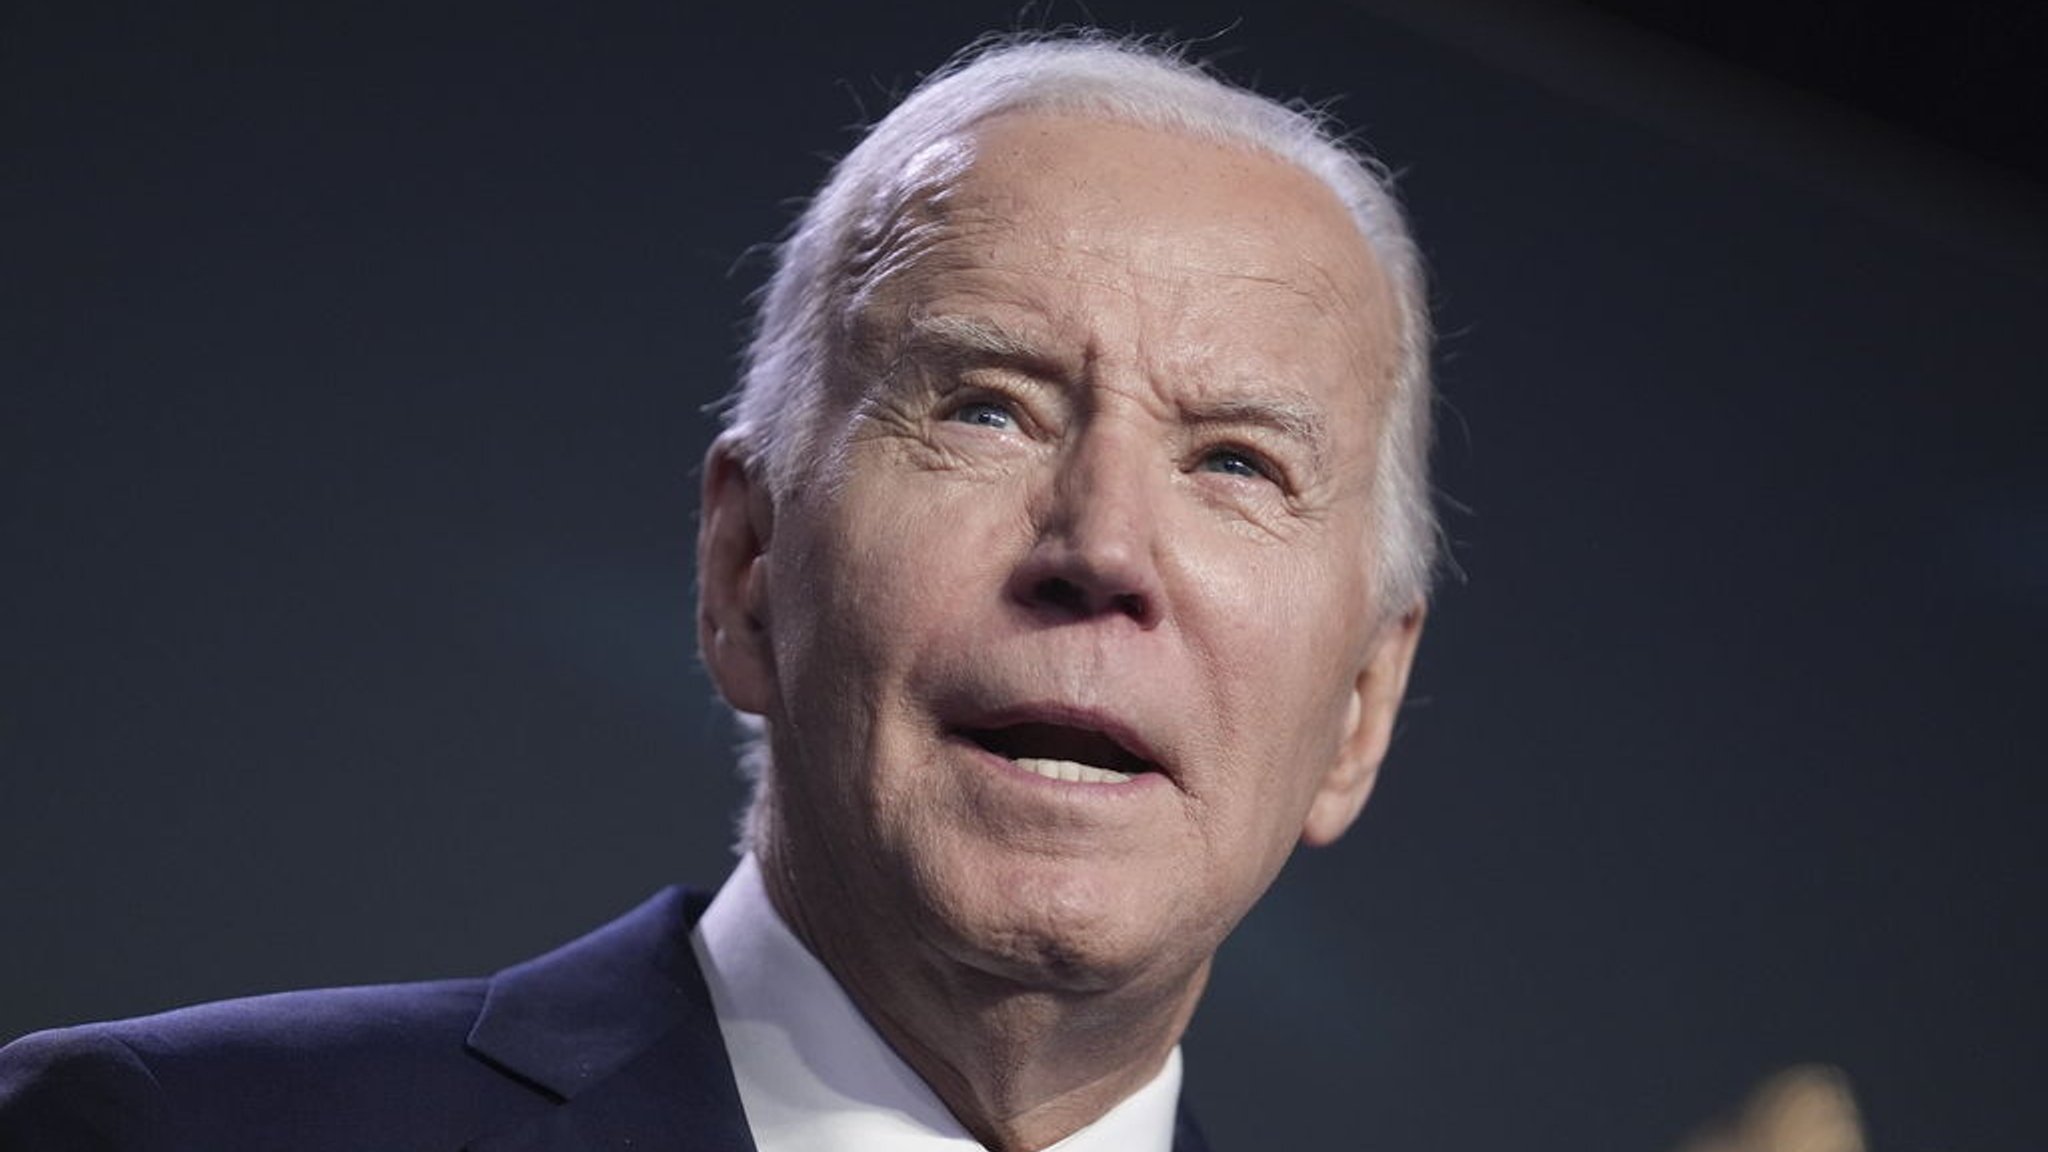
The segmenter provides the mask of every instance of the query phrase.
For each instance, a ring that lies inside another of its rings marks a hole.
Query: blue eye
[[[1249,479],[1265,478],[1269,473],[1258,459],[1242,451],[1231,449],[1215,449],[1205,455],[1199,466],[1203,470]]]
[[[978,400],[964,403],[951,414],[950,420],[999,430],[1011,428],[1014,424],[1014,417],[1005,407],[992,401]]]

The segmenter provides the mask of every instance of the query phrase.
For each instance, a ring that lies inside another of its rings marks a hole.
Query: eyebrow
[[[1280,395],[1276,396],[1241,396],[1191,400],[1181,405],[1186,418],[1195,425],[1251,426],[1264,428],[1299,443],[1310,455],[1312,464],[1320,471],[1327,462],[1330,454],[1330,438],[1327,421],[1321,408],[1305,399]]]
[[[910,317],[905,345],[907,350],[936,352],[1047,365],[1055,364],[1058,358],[1040,344],[986,318],[954,313],[934,314],[924,313]]]
[[[1247,426],[1267,429],[1302,445],[1319,471],[1329,461],[1331,434],[1322,408],[1306,399],[1282,394],[1225,396],[1187,400],[1180,405],[1184,420],[1196,426]],[[1058,369],[1060,358],[1038,343],[988,318],[956,313],[922,313],[910,318],[906,350],[1003,360]]]

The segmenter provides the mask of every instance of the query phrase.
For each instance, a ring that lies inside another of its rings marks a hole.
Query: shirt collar
[[[748,1122],[760,1152],[972,1152],[981,1148],[924,1082],[872,1028],[827,969],[796,938],[773,907],[753,856],[745,856],[696,926],[691,938],[707,983]],[[1157,1075],[1099,1119],[1056,1144],[1047,1152],[1171,1152],[1181,1073],[1181,1055],[1176,1046]]]

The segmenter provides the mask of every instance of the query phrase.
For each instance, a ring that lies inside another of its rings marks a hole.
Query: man
[[[925,83],[839,164],[779,253],[743,382],[705,465],[699,569],[702,656],[723,697],[759,727],[746,857],[711,905],[671,892],[595,935],[488,980],[289,994],[29,1037],[0,1056],[0,1146],[14,1148],[936,1148],[1182,1150],[1203,1146],[1179,1105],[1178,1047],[1219,944],[1276,875],[1295,844],[1334,841],[1361,810],[1384,754],[1421,627],[1434,532],[1426,496],[1427,328],[1415,255],[1382,183],[1310,119],[1143,49],[1082,37],[991,47]]]

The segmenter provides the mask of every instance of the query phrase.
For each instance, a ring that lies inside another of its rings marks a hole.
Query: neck
[[[834,976],[871,1024],[978,1141],[997,1152],[1038,1152],[1098,1119],[1157,1075],[1184,1031],[1207,978],[1207,964],[1169,988],[1074,991],[1044,987],[947,959],[922,956],[906,964],[900,954],[884,957],[838,943],[902,938],[897,926],[837,925],[831,909],[852,907],[844,901],[805,901],[784,862],[768,851],[760,861],[769,896],[785,923]]]

